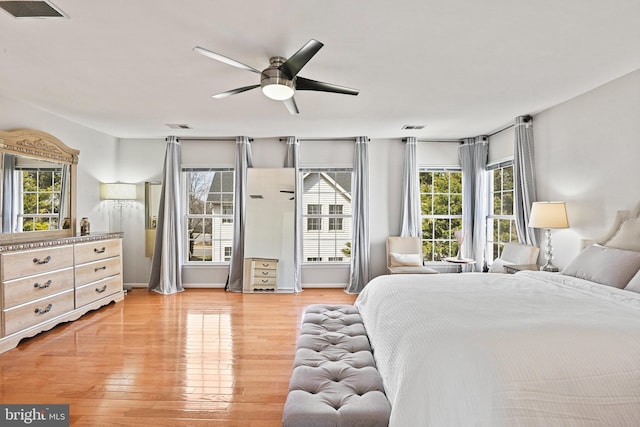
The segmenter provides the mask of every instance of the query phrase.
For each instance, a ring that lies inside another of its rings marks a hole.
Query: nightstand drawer
[[[122,290],[122,285],[120,276],[115,276],[76,288],[76,308],[86,305]]]

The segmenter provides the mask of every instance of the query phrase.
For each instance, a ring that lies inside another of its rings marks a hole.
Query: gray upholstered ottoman
[[[385,396],[381,378],[375,364],[368,338],[360,316],[355,307],[348,305],[311,305],[305,310],[299,338],[289,390],[283,413],[283,427],[352,427],[387,426],[391,408],[388,400]]]

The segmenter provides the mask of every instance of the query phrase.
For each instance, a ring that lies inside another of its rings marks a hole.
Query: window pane
[[[420,173],[420,192],[423,193],[432,193],[433,191],[433,174],[430,172],[424,172]]]
[[[449,215],[449,194],[434,194],[433,204],[434,208],[433,209],[433,215]]]
[[[513,190],[514,186],[513,173],[513,168],[512,166],[508,166],[503,169],[503,186],[502,190]]]
[[[450,183],[451,187],[450,192],[453,193],[457,193],[461,194],[462,192],[462,173],[460,172],[451,172],[450,175]]]
[[[434,193],[449,193],[449,174],[446,172],[437,172],[433,174],[434,188]]]
[[[503,207],[502,214],[505,215],[512,215],[514,214],[513,207],[513,192],[512,190],[503,194],[503,201],[502,205]]]
[[[450,196],[450,203],[451,215],[462,215],[462,195],[457,195],[455,194]]]
[[[433,215],[433,196],[429,194],[421,196],[421,211],[422,215]]]

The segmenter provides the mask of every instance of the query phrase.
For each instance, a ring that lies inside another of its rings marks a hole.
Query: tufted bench
[[[282,427],[352,427],[387,426],[391,409],[390,404],[384,393],[382,381],[375,364],[370,344],[360,315],[353,305],[324,305],[318,304],[307,307],[304,314],[294,362],[294,366],[283,414]]]

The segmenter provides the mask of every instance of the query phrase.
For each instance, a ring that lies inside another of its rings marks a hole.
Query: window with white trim
[[[185,259],[189,262],[212,263],[229,262],[232,253],[233,231],[234,173],[233,169],[206,168],[185,168],[183,171],[186,188],[185,207],[186,216],[184,233],[186,253]]]
[[[303,186],[302,216],[303,226],[303,258],[308,262],[349,262],[351,255],[351,199],[352,171],[348,169],[305,169],[301,171]]]
[[[422,247],[425,261],[443,261],[446,257],[457,256],[458,246],[454,233],[462,228],[462,171],[458,169],[443,169],[427,168],[419,171],[422,230]]]
[[[514,211],[514,186],[513,161],[509,161],[488,166],[490,187],[489,192],[489,214],[487,218],[487,254],[493,254],[486,257],[492,260],[499,257],[506,242],[518,242],[517,229],[516,230]]]
[[[56,230],[60,228],[60,209],[62,174],[62,168],[34,167],[21,167],[17,166],[16,170],[21,192],[20,203],[22,208],[18,218],[17,230],[22,232],[49,230]]]

